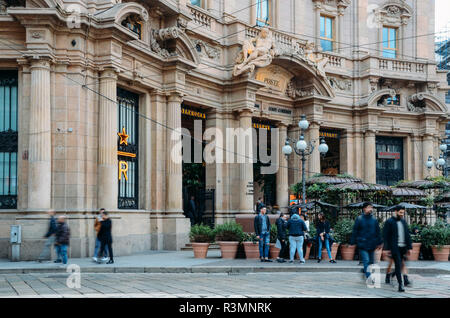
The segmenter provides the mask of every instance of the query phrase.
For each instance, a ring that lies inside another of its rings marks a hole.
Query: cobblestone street
[[[360,274],[355,273],[329,272],[323,273],[305,272],[303,273],[262,273],[231,275],[227,274],[150,274],[140,273],[130,274],[111,273],[95,274],[81,274],[81,288],[69,288],[66,283],[69,274],[60,273],[52,274],[0,274],[0,297],[431,297],[446,298],[450,297],[450,275],[436,275],[432,276],[410,275],[414,285],[406,289],[406,293],[398,293],[395,285],[384,285],[384,275],[382,275],[383,281],[380,288],[367,288]]]

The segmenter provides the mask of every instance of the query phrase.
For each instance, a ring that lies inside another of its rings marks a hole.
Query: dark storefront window
[[[320,138],[324,138],[327,145],[328,145],[329,149],[325,156],[320,158],[321,173],[328,175],[336,175],[340,173],[340,133],[338,130],[320,129]],[[320,146],[319,145],[319,141],[316,141],[316,147]]]
[[[0,209],[13,209],[17,208],[17,162],[18,140],[18,133],[17,129],[18,125],[18,80],[17,71],[0,71]]]
[[[378,184],[391,185],[395,185],[399,181],[404,179],[403,164],[403,138],[383,137],[376,137],[376,181]]]
[[[138,111],[139,96],[138,95],[119,88],[117,90],[117,99],[119,104],[118,111],[118,126],[119,130],[118,143],[118,156],[119,190],[118,205],[119,209],[138,209],[138,191],[139,187],[138,176]]]

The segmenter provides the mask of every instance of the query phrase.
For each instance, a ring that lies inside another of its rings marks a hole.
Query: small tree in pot
[[[441,220],[437,220],[435,224],[424,228],[421,233],[421,237],[422,243],[427,247],[431,247],[435,261],[448,261],[450,250],[450,227]]]
[[[243,242],[245,253],[247,259],[258,259],[259,257],[259,242],[255,233],[244,233],[244,237]]]
[[[355,252],[356,246],[354,245],[350,245],[350,242],[352,234],[354,223],[353,219],[346,218],[338,221],[334,228],[336,242],[340,243],[342,260],[353,260]]]
[[[216,241],[219,245],[221,250],[222,258],[235,258],[239,244],[239,243],[243,241],[244,237],[244,233],[241,225],[236,223],[237,222],[233,221],[229,222],[223,224],[217,225],[214,231],[215,235]]]
[[[281,250],[274,245],[276,245],[277,237],[277,226],[274,224],[272,224],[270,230],[270,247],[269,252],[270,258],[275,259],[278,257],[280,251]]]
[[[210,244],[214,238],[214,232],[208,225],[198,224],[191,227],[190,234],[190,238],[191,244],[193,248],[195,258],[206,258],[208,249]]]
[[[419,226],[420,225],[412,224],[409,227],[411,240],[412,242],[412,249],[408,258],[409,261],[416,261],[419,259],[420,249],[422,244],[421,241],[421,236]]]

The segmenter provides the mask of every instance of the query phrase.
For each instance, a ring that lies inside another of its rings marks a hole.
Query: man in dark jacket
[[[286,254],[287,248],[286,240],[287,220],[287,215],[283,213],[280,213],[280,215],[276,222],[277,230],[277,238],[280,243],[281,247],[277,260],[279,262],[285,262],[284,258]]]
[[[363,270],[367,279],[372,275],[368,270],[368,267],[374,263],[374,252],[376,248],[381,248],[382,240],[378,221],[372,216],[373,206],[370,202],[365,202],[363,205],[363,214],[357,217],[354,224],[351,242],[352,245],[357,244],[363,262],[364,268]],[[374,284],[376,280],[372,279],[367,281],[367,283]]]
[[[269,254],[270,232],[271,225],[269,218],[266,214],[266,207],[262,207],[259,215],[255,216],[254,222],[254,226],[256,235],[259,240],[259,246],[260,256],[261,262],[273,262],[268,258]]]
[[[294,260],[296,249],[299,255],[301,265],[306,262],[303,256],[303,250],[304,234],[307,230],[306,224],[300,217],[298,214],[293,214],[287,223],[287,228],[289,233],[290,255],[290,262],[291,264]]]
[[[99,256],[103,256],[104,251],[106,246],[108,247],[109,261],[107,257],[102,258],[102,262],[108,260],[107,264],[113,264],[114,262],[113,258],[112,241],[112,223],[107,212],[103,210],[102,217],[102,218],[100,230],[98,234],[98,239],[100,240],[101,244],[99,255]]]
[[[55,263],[59,263],[61,262],[66,265],[68,260],[67,251],[70,239],[70,230],[66,222],[65,217],[66,216],[59,216],[58,219],[58,223],[57,225],[55,242],[58,258],[55,262]]]
[[[401,271],[402,267],[405,272],[404,281],[405,286],[409,286],[409,281],[406,272],[406,264],[405,266],[406,257],[412,248],[412,244],[407,223],[404,219],[405,209],[401,206],[397,206],[394,208],[395,212],[395,216],[387,220],[384,227],[384,249],[390,251],[390,255],[394,261],[395,265],[395,273],[399,285],[398,292],[404,292]],[[385,275],[390,278],[390,272]]]
[[[48,213],[50,217],[48,230],[44,238],[47,238],[43,249],[39,256],[37,262],[41,262],[44,260],[50,260],[51,258],[51,249],[55,242],[55,235],[57,227],[57,225],[55,217],[55,211],[53,210],[49,210]]]

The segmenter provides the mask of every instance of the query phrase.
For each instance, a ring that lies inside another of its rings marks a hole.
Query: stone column
[[[117,210],[118,194],[118,161],[117,157],[118,121],[117,117],[118,107],[116,103],[117,97],[117,73],[112,69],[106,69],[100,73],[100,91],[99,104],[98,127],[98,208],[104,208],[107,210]]]
[[[169,96],[167,104],[166,141],[166,197],[165,212],[163,218],[163,249],[170,250],[179,250],[189,242],[190,220],[183,215],[182,194],[182,160],[181,151],[182,147],[181,140],[181,106],[182,98],[180,94],[174,93]]]
[[[180,148],[181,142],[181,105],[182,99],[180,95],[176,94],[171,94],[168,99],[167,110],[167,125],[169,128],[167,129],[166,144],[167,150],[166,154],[167,180],[166,210],[170,212],[182,212],[183,207],[182,204],[182,171],[181,154],[181,148]],[[180,149],[179,152],[175,149]]]
[[[341,134],[340,143],[340,173],[347,173],[355,176],[355,172],[354,155],[354,144],[353,133],[347,130]]]
[[[250,25],[255,26],[256,24],[256,11],[257,13],[256,4],[257,0],[251,0],[250,15]]]
[[[51,182],[52,178],[51,165],[51,118],[50,95],[50,60],[42,59],[31,60],[31,88],[29,122],[29,153],[28,196],[28,209],[34,209],[38,210],[51,208]]]
[[[371,130],[367,130],[365,133],[364,140],[364,178],[365,182],[372,183],[376,183],[376,139],[375,132]]]
[[[320,19],[321,3],[319,2],[314,2],[314,10],[315,34],[315,42],[316,50],[321,51],[320,36]]]
[[[307,131],[309,135],[309,138],[305,141],[310,142],[308,141],[314,142],[315,140],[315,144],[314,149],[310,156],[307,158],[307,162],[306,175],[309,176],[314,175],[312,174],[320,173],[321,170],[320,165],[320,154],[318,150],[318,148],[320,144],[320,135],[319,133],[320,129],[320,125],[317,123],[312,122],[314,123],[311,123]]]
[[[276,187],[277,185],[276,191],[277,191],[276,195],[277,199],[276,201],[280,208],[281,212],[287,212],[287,209],[283,209],[283,207],[287,207],[289,204],[289,194],[288,171],[288,160],[287,162],[286,157],[282,152],[282,147],[284,146],[287,135],[287,126],[283,124],[278,125],[279,131],[279,143],[278,147],[279,155],[279,168],[276,177]]]
[[[433,170],[437,168],[433,167],[430,172],[426,166],[426,163],[428,159],[429,156],[434,156],[433,145],[433,136],[430,134],[426,134],[423,136],[422,147],[422,160],[421,164],[422,168],[422,177],[423,179],[427,177],[429,175],[433,176]],[[435,160],[432,161],[435,162]]]
[[[244,139],[244,138],[237,138],[244,142],[244,146],[239,151],[239,144],[237,153],[239,154],[238,161],[243,160],[245,162],[239,164],[240,174],[240,209],[240,213],[253,213],[253,167],[253,163],[251,159],[253,156],[253,141],[252,134],[250,134],[250,138]],[[252,129],[252,111],[245,110],[239,114],[241,115],[239,119],[240,124],[240,128],[243,129],[243,137],[245,136],[248,129]]]

